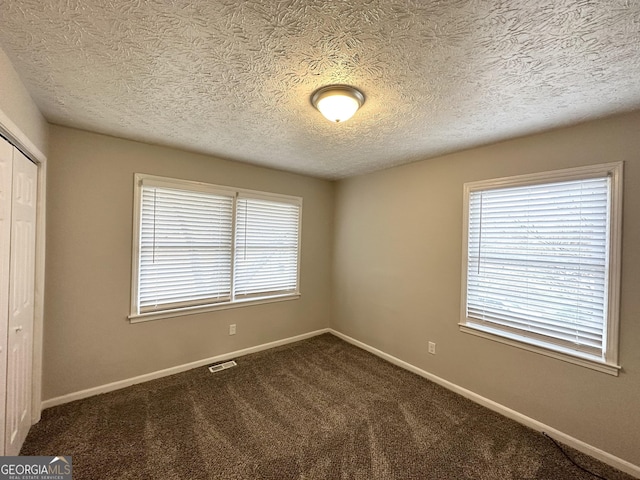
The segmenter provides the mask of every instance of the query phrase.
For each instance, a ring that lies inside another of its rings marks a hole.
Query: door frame
[[[42,383],[43,361],[42,363],[45,279],[46,221],[46,181],[47,157],[22,131],[0,108],[0,134],[6,138],[26,156],[38,166],[38,176],[36,212],[36,240],[34,305],[33,346],[32,377],[31,420],[32,425],[40,421],[42,409]]]

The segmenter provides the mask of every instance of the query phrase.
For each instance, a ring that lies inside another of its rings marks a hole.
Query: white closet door
[[[7,338],[9,303],[10,248],[11,236],[11,205],[12,201],[11,190],[12,183],[13,147],[5,140],[0,138],[0,456],[5,453],[6,391],[7,349]]]
[[[6,455],[17,455],[26,437],[31,425],[32,355],[33,345],[34,298],[35,278],[35,251],[37,180],[37,167],[18,151],[14,148],[11,225],[11,238],[9,304],[7,391]]]

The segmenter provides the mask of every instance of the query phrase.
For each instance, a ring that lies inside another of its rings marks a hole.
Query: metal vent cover
[[[237,363],[232,360],[225,362],[209,366],[208,368],[211,373],[216,373],[220,371],[224,370],[237,366]]]

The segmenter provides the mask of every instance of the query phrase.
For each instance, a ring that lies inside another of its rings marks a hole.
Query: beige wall
[[[170,367],[328,327],[330,311],[330,244],[332,240],[333,186],[330,182],[166,148],[139,143],[52,125],[48,177],[48,214],[43,400]],[[130,298],[133,191],[133,175],[137,172],[186,179],[303,197],[301,277],[301,299],[246,307],[134,324],[128,322]],[[228,326],[237,323],[237,335],[228,336]]]
[[[12,123],[46,156],[48,133],[48,125],[36,106],[4,51],[0,48],[0,112]],[[15,131],[9,132],[16,136]],[[1,118],[0,123],[4,123]]]
[[[339,182],[336,189],[333,328],[465,388],[504,405],[640,466],[640,208],[640,113],[636,113],[466,151]],[[623,372],[616,377],[460,332],[458,328],[460,304],[463,182],[615,161],[625,161],[623,258],[620,356]],[[437,355],[427,354],[427,341],[437,342]]]

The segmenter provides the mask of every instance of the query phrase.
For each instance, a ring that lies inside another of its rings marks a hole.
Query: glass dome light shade
[[[312,103],[329,121],[337,123],[346,121],[354,115],[364,102],[364,95],[353,87],[336,85],[324,87],[315,92],[312,98]]]

